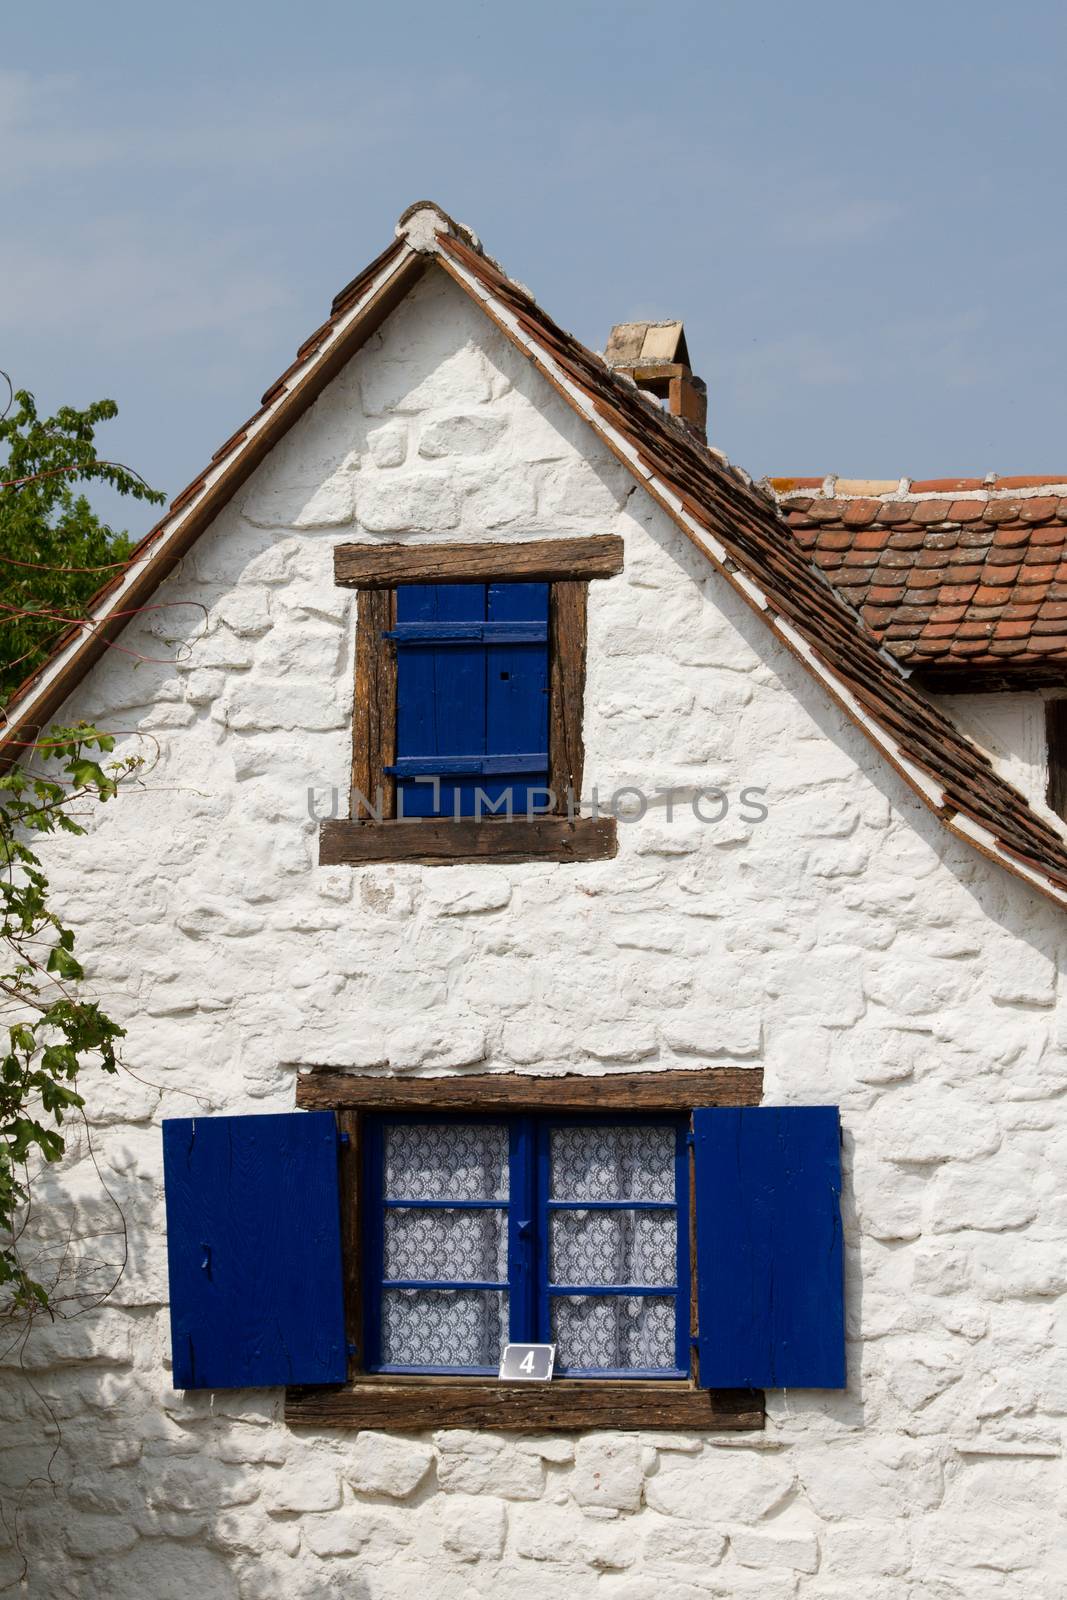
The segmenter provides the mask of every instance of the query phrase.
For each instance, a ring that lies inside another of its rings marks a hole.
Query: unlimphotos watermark
[[[395,821],[449,820],[462,823],[489,817],[508,821],[564,814],[573,822],[579,815],[578,802],[570,785],[561,798],[547,785],[493,786],[493,793],[477,785],[472,789],[446,779],[451,795],[443,794],[440,776],[417,776],[397,785]],[[595,784],[589,792],[587,815],[594,819],[610,816],[622,825],[640,822],[651,812],[672,824],[680,810],[705,825],[720,823],[736,805],[739,820],[753,826],[767,819],[770,809],[763,801],[767,787],[748,785],[740,789],[735,803],[721,786],[674,786],[647,790],[633,783],[615,787],[606,799]],[[341,817],[339,788],[333,785],[324,790],[307,787],[307,815],[316,823]],[[351,789],[349,815],[379,822],[386,821],[386,796],[379,786],[372,800],[356,788]],[[405,811],[406,783],[431,787],[429,797],[420,792],[418,812]],[[320,798],[328,795],[328,810],[320,808]]]

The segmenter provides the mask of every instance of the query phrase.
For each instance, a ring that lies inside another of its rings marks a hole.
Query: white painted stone
[[[290,679],[234,680],[228,694],[225,714],[228,727],[236,731],[320,731],[341,727],[345,720],[343,707],[338,703],[325,701],[317,684]],[[299,817],[304,795],[292,795],[292,813]]]
[[[212,608],[212,617],[218,619],[236,636],[242,638],[259,638],[271,627],[270,595],[257,588],[241,586],[223,596]]]
[[[44,1370],[70,1362],[116,1365],[128,1364],[132,1358],[133,1325],[119,1313],[106,1310],[91,1317],[73,1317],[50,1323],[36,1321],[26,1338],[7,1339],[0,1347],[0,1368],[15,1367],[33,1371]]]
[[[335,1557],[359,1553],[367,1541],[368,1533],[362,1509],[354,1504],[320,1517],[310,1517],[303,1519],[301,1525],[304,1538],[311,1552],[321,1557]]]
[[[236,1600],[238,1589],[230,1564],[217,1552],[164,1538],[140,1543],[138,1547],[106,1562],[106,1592],[109,1600],[143,1600],[147,1594],[154,1600],[189,1600],[190,1596],[210,1596],[212,1600]],[[94,1577],[100,1579],[102,1564],[94,1570]],[[68,1590],[73,1598],[78,1590]]]
[[[927,1165],[949,1160],[969,1160],[990,1154],[999,1147],[1001,1136],[994,1110],[970,1105],[958,1096],[951,1119],[925,1115],[926,1102],[923,1096],[902,1090],[884,1098],[874,1109],[871,1120],[880,1149],[888,1160]]]
[[[247,1504],[258,1497],[262,1483],[252,1471],[223,1465],[208,1459],[175,1460],[165,1464],[148,1478],[144,1499],[151,1508],[166,1511],[209,1511],[218,1507]]]
[[[831,1522],[864,1516],[877,1503],[881,1515],[902,1515],[935,1509],[941,1498],[943,1487],[941,1464],[935,1452],[918,1448],[909,1442],[887,1437],[874,1439],[869,1446],[843,1442],[807,1452],[799,1477],[799,1487],[817,1515]]]
[[[286,1471],[279,1473],[267,1489],[265,1496],[266,1508],[273,1513],[321,1512],[333,1510],[341,1503],[341,1486],[338,1470],[325,1464],[301,1463],[297,1471]]]
[[[391,410],[401,414],[418,415],[438,408],[453,409],[458,404],[485,404],[491,397],[491,367],[485,356],[472,340],[443,354],[433,368],[428,360],[383,360],[361,364],[360,391],[366,415],[373,418]],[[446,335],[440,343],[448,342]]]
[[[367,436],[367,448],[376,467],[383,469],[395,467],[403,464],[407,451],[407,430],[401,423],[391,423],[369,432]]]
[[[393,474],[363,481],[358,489],[357,510],[359,523],[367,532],[392,533],[410,531],[440,532],[455,528],[459,520],[459,506],[456,490],[447,475],[424,473],[416,476]]]
[[[804,1574],[817,1572],[819,1561],[818,1541],[814,1533],[797,1531],[774,1533],[761,1529],[734,1529],[730,1535],[730,1549],[735,1558],[744,1566],[760,1568],[769,1567],[785,1567]]]
[[[540,1439],[520,1439],[516,1444],[520,1453],[535,1455],[547,1462],[556,1465],[566,1465],[574,1460],[574,1444],[566,1437]]]
[[[443,1547],[464,1562],[499,1559],[503,1551],[507,1527],[507,1515],[504,1503],[483,1496],[471,1497],[452,1495],[441,1505]]]
[[[521,1452],[496,1436],[459,1430],[446,1430],[434,1436],[437,1449],[437,1477],[440,1487],[450,1493],[477,1494],[485,1491],[508,1500],[534,1500],[540,1498],[544,1485],[545,1468],[541,1459]]]
[[[66,1519],[62,1532],[67,1549],[72,1556],[94,1559],[105,1558],[116,1553],[130,1549],[138,1542],[138,1532],[129,1524],[117,1518],[77,1514]]]
[[[644,1477],[640,1448],[635,1440],[613,1435],[589,1435],[577,1441],[574,1471],[568,1484],[578,1505],[613,1508],[622,1511],[635,1511],[640,1507]]]
[[[457,867],[442,867],[433,874],[426,886],[424,899],[428,910],[441,916],[453,916],[497,910],[507,906],[511,898],[512,888],[508,878],[502,871],[485,868]]]
[[[355,478],[347,472],[340,472],[315,490],[293,519],[292,524],[296,529],[331,529],[345,526],[352,521],[355,508],[356,486]]]
[[[1002,1148],[997,1154],[979,1162],[969,1163],[952,1162],[940,1169],[931,1186],[929,1209],[930,1226],[934,1232],[953,1232],[966,1229],[996,1232],[1021,1227],[1034,1219],[1040,1208],[1040,1196],[1033,1188],[1034,1178],[1031,1164],[1022,1153]]]
[[[659,1472],[646,1481],[645,1498],[649,1506],[665,1515],[697,1523],[748,1522],[765,1515],[781,1503],[794,1487],[795,1472],[787,1461],[770,1459],[756,1453],[731,1452],[728,1457],[716,1452],[694,1461],[685,1459],[664,1461]]]
[[[890,1388],[908,1410],[917,1412],[963,1378],[967,1369],[967,1350],[959,1348],[939,1347],[931,1342],[907,1340],[893,1343],[896,1359],[887,1371],[887,1381]]]
[[[593,474],[577,463],[567,462],[554,467],[542,482],[540,493],[540,512],[543,519],[556,522],[560,527],[570,527],[586,519],[615,517],[634,481],[625,470],[615,463]]]
[[[384,1495],[396,1499],[404,1499],[413,1492],[429,1473],[434,1454],[426,1445],[414,1440],[373,1433],[360,1433],[346,1453],[343,1470],[348,1483],[358,1492]]]
[[[846,963],[829,951],[821,951],[815,955],[773,957],[766,963],[765,974],[768,993],[777,1000],[777,1012],[781,1018],[818,1019],[825,1025],[842,1027],[854,1025],[864,1013],[864,1000],[860,969],[855,962]]]
[[[606,1573],[626,1569],[634,1563],[639,1551],[639,1541],[632,1526],[612,1520],[590,1519],[574,1506],[551,1509],[542,1505],[521,1505],[512,1508],[510,1514],[510,1538],[516,1554],[528,1561],[572,1567],[576,1564]]]
[[[644,1536],[644,1553],[647,1564],[653,1568],[676,1567],[694,1572],[704,1570],[718,1564],[724,1556],[727,1546],[726,1535],[703,1525],[681,1523],[672,1518],[668,1520],[655,1520]]]
[[[507,418],[485,413],[480,415],[465,414],[443,417],[429,423],[421,431],[419,442],[419,454],[430,459],[436,459],[453,455],[466,456],[482,455],[492,450],[499,441],[507,426]]]
[[[536,497],[532,484],[522,481],[517,484],[509,481],[502,475],[470,488],[463,512],[466,527],[483,531],[513,528],[525,529],[535,519]]]
[[[734,1011],[724,1015],[696,1008],[686,1008],[665,1019],[662,1032],[665,1043],[679,1053],[711,1057],[720,1056],[751,1056],[759,1053],[762,1035],[762,1024],[759,1012],[755,1010]]]

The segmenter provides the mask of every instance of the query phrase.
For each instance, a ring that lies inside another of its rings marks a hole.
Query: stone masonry
[[[128,1228],[128,1267],[102,1307],[46,1327],[5,1353],[0,1396],[0,1584],[29,1562],[29,1593],[40,1600],[391,1600],[395,1597],[605,1600],[1060,1600],[1067,1586],[1063,1533],[1067,1304],[1067,1017],[1059,990],[1065,926],[1053,906],[947,833],[564,404],[461,293],[436,277],[415,291],[266,461],[133,628],[93,672],[63,716],[97,719],[147,758],[141,782],[95,816],[89,838],[50,844],[47,860],[98,994],[127,1025],[129,1076],[87,1081],[93,1138],[72,1127],[68,1159],[39,1186],[43,1236],[58,1248],[73,1224],[84,1272],[99,1286],[121,1253],[115,1205]],[[160,1118],[292,1109],[297,1071],[312,1063],[398,1073],[686,1068],[721,1062],[764,1066],[768,1102],[841,1104],[844,1129],[850,1387],[843,1393],[772,1393],[763,1434],[716,1436],[611,1433],[527,1438],[454,1430],[411,1436],[287,1430],[279,1391],[188,1395],[170,1389]],[[604,803],[619,786],[677,793],[621,827],[618,859],[594,864],[320,870],[307,792],[324,815],[349,768],[354,598],[332,584],[332,546],[341,539],[498,539],[572,532],[623,535],[625,574],[591,586],[586,778]],[[730,803],[720,822],[698,822],[688,800],[699,786],[719,786]],[[740,791],[759,787],[768,816],[755,823]]]

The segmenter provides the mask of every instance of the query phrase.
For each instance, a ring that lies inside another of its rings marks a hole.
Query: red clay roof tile
[[[893,654],[914,658],[911,640],[904,637],[925,613],[922,641],[923,671],[936,670],[942,688],[953,670],[974,673],[977,641],[989,638],[990,625],[1011,624],[1011,632],[996,635],[1014,649],[988,655],[1003,685],[1005,671],[1024,684],[1038,667],[1044,684],[1056,649],[1047,642],[1067,620],[1067,498],[1046,492],[1067,482],[1066,475],[1059,478],[942,479],[907,482],[907,494],[877,500],[868,492],[810,497],[808,514],[818,518],[819,562],[832,582]],[[1067,650],[1062,657],[1063,682],[1067,684]],[[821,551],[833,552],[832,563]]]

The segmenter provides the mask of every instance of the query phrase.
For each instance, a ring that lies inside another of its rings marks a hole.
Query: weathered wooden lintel
[[[296,1105],[306,1109],[514,1111],[529,1110],[687,1112],[697,1106],[759,1105],[762,1094],[763,1068],[726,1065],[688,1070],[650,1070],[644,1073],[558,1074],[483,1073],[417,1078],[348,1073],[321,1066],[299,1075],[296,1082]]]
[[[422,544],[345,543],[334,547],[335,584],[366,589],[385,588],[404,583],[519,581],[547,581],[608,578],[623,571],[623,540],[614,534],[529,540]]]

